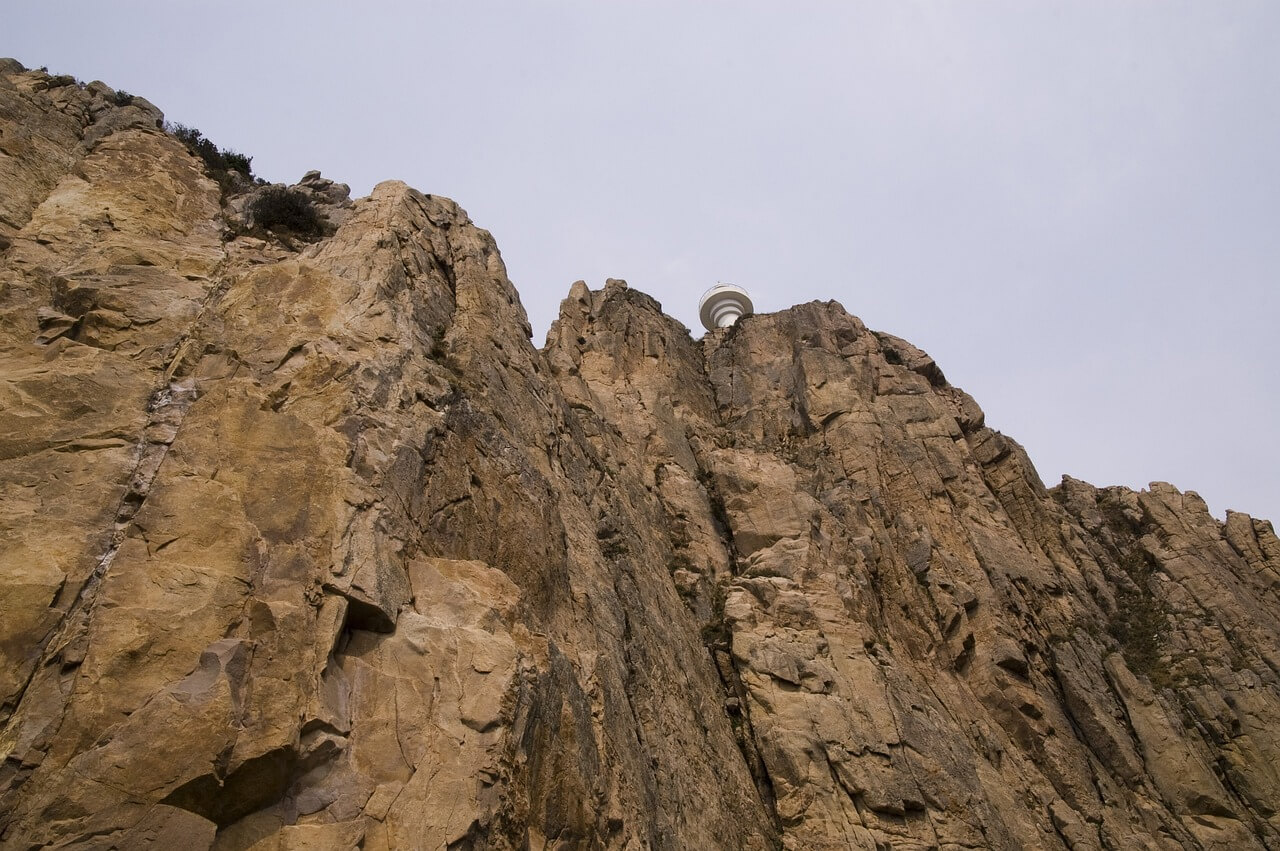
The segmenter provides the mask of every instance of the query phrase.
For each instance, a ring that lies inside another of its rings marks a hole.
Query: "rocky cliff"
[[[454,203],[389,181],[358,201],[313,173],[304,184],[336,228],[317,241],[243,233],[246,194],[218,185],[148,103],[7,62],[0,76],[0,847],[245,849],[694,848],[1280,848],[1280,543],[1269,523],[1233,513],[1219,523],[1196,496],[1159,483],[1140,493],[1067,479],[1046,490],[1019,444],[984,425],[983,411],[918,348],[864,325],[834,302],[804,304],[695,339],[648,297],[614,280],[597,292],[575,283],[540,351],[492,239]]]

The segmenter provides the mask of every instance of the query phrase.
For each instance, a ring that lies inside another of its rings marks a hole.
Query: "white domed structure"
[[[708,331],[733,325],[739,318],[753,313],[753,304],[747,292],[739,287],[727,284],[719,284],[706,291],[700,300],[699,311],[701,322]]]

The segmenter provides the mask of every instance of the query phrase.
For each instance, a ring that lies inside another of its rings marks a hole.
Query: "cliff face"
[[[172,848],[1280,848],[1280,543],[1269,524],[1237,513],[1218,523],[1195,495],[1160,484],[1140,493],[1068,480],[1047,491],[1018,444],[984,426],[982,410],[916,347],[868,328],[833,302],[750,318],[696,341],[651,299],[615,281],[595,293],[576,283],[540,352],[492,239],[451,202],[387,182],[356,202],[312,175],[307,184],[340,227],[313,244],[234,235],[244,197],[227,198],[144,100],[118,107],[106,86],[79,87],[8,63],[0,72],[0,847]]]

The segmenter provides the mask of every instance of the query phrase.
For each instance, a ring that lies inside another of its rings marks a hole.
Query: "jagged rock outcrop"
[[[1270,524],[1237,513],[1217,522],[1197,497],[1162,484],[1140,493],[1068,480],[1047,491],[1020,446],[985,425],[982,410],[921,351],[824,302],[751,318],[696,341],[651,299],[615,280],[597,292],[575,283],[540,351],[492,239],[451,202],[389,182],[351,203],[343,187],[310,173],[301,188],[334,208],[335,234],[309,244],[237,233],[244,197],[227,197],[148,105],[7,64],[0,68],[0,831],[0,848],[1280,848],[1280,545]]]

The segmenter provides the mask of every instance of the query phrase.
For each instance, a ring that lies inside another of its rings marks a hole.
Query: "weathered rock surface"
[[[1235,512],[1219,523],[1196,496],[1159,483],[1140,493],[1068,480],[1047,491],[1020,446],[985,425],[982,410],[921,351],[826,302],[750,318],[696,341],[651,299],[613,280],[598,292],[576,283],[540,352],[492,239],[451,202],[387,182],[353,203],[342,186],[309,173],[300,187],[335,211],[336,234],[308,246],[233,234],[238,209],[140,98],[119,107],[107,86],[66,83],[8,62],[0,76],[0,848],[1163,848],[1280,848],[1280,544],[1270,524]]]

